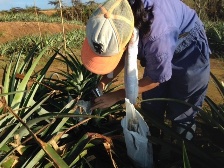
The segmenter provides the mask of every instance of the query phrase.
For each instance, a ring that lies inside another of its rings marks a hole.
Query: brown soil
[[[3,43],[13,40],[17,38],[20,38],[24,36],[31,35],[39,35],[41,31],[41,35],[48,34],[52,34],[62,32],[62,25],[58,23],[46,23],[28,22],[1,22],[0,27],[0,44]],[[211,71],[220,81],[224,81],[224,61],[217,59],[212,58],[210,59],[211,63]],[[220,95],[213,82],[211,80],[209,86],[209,87],[207,95],[211,98],[217,103],[223,103],[223,100]],[[64,26],[65,28],[65,32],[71,31],[73,29],[84,29],[84,27],[79,26],[71,24],[65,24]],[[4,56],[0,57],[0,65],[2,65],[4,60]],[[2,79],[3,72],[0,68],[0,82]],[[51,68],[52,71],[56,68],[61,67],[61,65],[59,66],[56,65]],[[142,72],[142,68],[141,67],[140,72]],[[119,77],[122,78],[122,75]]]
[[[58,10],[52,9],[50,10],[42,10],[38,12],[48,15],[49,16],[50,16],[54,15],[57,11]]]
[[[224,83],[224,61],[221,59],[216,59],[212,58],[210,59],[211,67],[211,71],[220,82],[223,81]],[[223,99],[220,94],[216,87],[216,86],[212,80],[210,80],[209,87],[207,95],[208,96],[215,102],[219,103],[220,104],[224,104]]]
[[[0,44],[3,43],[25,36],[32,35],[38,35],[53,34],[62,32],[63,29],[62,24],[58,23],[52,23],[34,22],[1,22],[0,27]],[[64,27],[65,33],[70,31],[73,29],[84,29],[84,27],[75,25],[73,24],[64,24]]]

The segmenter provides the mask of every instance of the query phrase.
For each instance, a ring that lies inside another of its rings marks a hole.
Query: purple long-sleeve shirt
[[[185,38],[180,36],[188,33],[195,28],[196,24],[199,24],[200,27],[204,27],[202,23],[194,10],[190,8],[181,1],[179,0],[143,0],[145,9],[150,9],[152,6],[153,15],[152,19],[152,23],[150,32],[141,39],[139,45],[139,52],[141,57],[145,57],[146,63],[145,69],[144,76],[149,76],[154,82],[158,82],[162,83],[169,80],[172,75],[172,69],[174,65],[172,63],[172,59],[178,47],[181,52],[181,44]],[[187,58],[186,61],[191,61],[191,58]],[[179,68],[182,69],[181,65]]]

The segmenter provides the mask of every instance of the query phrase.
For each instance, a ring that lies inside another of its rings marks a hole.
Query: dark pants
[[[204,29],[200,27],[195,27],[197,28],[188,34],[185,38],[181,40],[173,57],[172,62],[172,76],[170,80],[166,82],[162,83],[157,87],[149,91],[143,93],[142,96],[143,100],[155,98],[169,98],[181,100],[187,102],[201,108],[206,94],[208,85],[210,74],[209,48],[205,34]],[[194,123],[194,119],[198,111],[188,106],[178,103],[162,101],[155,101],[151,102],[143,102],[140,107],[145,111],[152,113],[160,119],[163,120],[165,112],[166,113],[166,117],[172,121],[174,126],[185,125],[189,125],[190,128]],[[176,131],[180,132],[179,129],[178,127]]]

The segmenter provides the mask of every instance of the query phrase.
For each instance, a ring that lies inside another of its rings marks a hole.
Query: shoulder
[[[155,25],[154,29],[152,29],[150,33],[146,35],[142,38],[143,44],[146,45],[158,44],[163,42],[164,43],[168,43],[170,41],[176,41],[178,39],[179,33],[179,29],[177,27],[169,25],[162,25],[164,26],[159,27],[161,26],[156,27]]]
[[[179,31],[179,23],[178,21],[172,13],[172,12],[168,10],[166,12],[161,6],[156,3],[154,7],[153,8],[153,17],[151,27],[151,29],[147,36],[150,41],[154,41],[161,37],[162,36],[166,34],[169,34],[169,32],[178,31]]]
[[[163,29],[165,30],[160,34],[156,36],[153,38],[152,36],[144,37],[143,40],[144,51],[145,55],[166,55],[172,56],[174,51],[177,44],[179,32],[178,31],[175,27],[168,27],[167,29]]]

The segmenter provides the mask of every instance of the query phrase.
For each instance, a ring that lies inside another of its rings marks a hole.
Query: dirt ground
[[[40,33],[43,35],[49,33],[47,34],[52,34],[62,32],[62,25],[59,23],[47,23],[27,22],[1,22],[0,27],[0,44],[5,43],[14,39],[29,35],[40,35]],[[217,59],[212,58],[210,59],[211,65],[211,71],[220,81],[224,81],[224,61]],[[220,95],[213,82],[211,81],[210,81],[207,95],[211,98],[217,103],[223,103],[223,101]],[[84,29],[84,27],[76,26],[78,25],[68,24],[64,24],[65,32],[67,32],[73,29]],[[3,65],[4,60],[4,56],[0,56],[0,66]],[[0,71],[0,81],[2,81],[3,70],[1,68]],[[51,68],[53,71],[55,67],[60,67],[56,65]],[[142,69],[139,71],[142,72]]]
[[[54,23],[32,22],[1,22],[0,25],[0,44],[3,43],[25,36],[32,35],[38,35],[53,34],[62,32],[63,29],[62,24],[58,23]],[[84,29],[84,27],[75,25],[73,24],[64,24],[64,27],[65,33],[72,30],[73,29]]]

